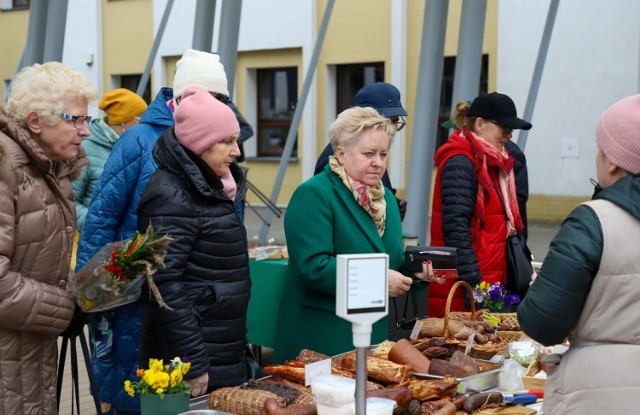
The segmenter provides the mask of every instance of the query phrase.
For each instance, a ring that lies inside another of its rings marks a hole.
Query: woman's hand
[[[208,384],[208,372],[198,377],[187,381],[186,382],[190,385],[191,389],[191,397],[197,397],[203,395],[207,392]]]
[[[444,284],[446,278],[437,278],[434,273],[431,260],[427,261],[424,261],[422,265],[422,273],[414,273],[415,278],[429,283],[434,281],[440,284]]]
[[[410,289],[412,283],[412,279],[403,275],[397,271],[393,270],[389,270],[388,274],[389,296],[396,297],[406,292]]]

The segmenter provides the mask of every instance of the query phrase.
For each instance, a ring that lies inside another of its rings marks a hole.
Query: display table
[[[273,348],[275,344],[279,307],[283,294],[288,260],[282,259],[278,260],[250,260],[250,274],[252,282],[251,298],[249,303],[247,315],[247,327],[249,343],[256,346],[262,346]]]

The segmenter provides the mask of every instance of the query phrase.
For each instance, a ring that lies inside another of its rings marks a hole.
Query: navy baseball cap
[[[390,84],[382,82],[367,84],[359,90],[355,97],[356,105],[362,107],[372,107],[384,117],[407,116],[407,113],[403,107],[400,100],[400,92],[396,87]]]
[[[515,105],[513,101],[509,96],[496,92],[491,92],[493,93],[480,95],[474,99],[467,111],[466,116],[473,117],[480,117],[487,120],[492,120],[507,128],[516,129],[528,130],[532,128],[532,124],[517,117],[517,113]]]

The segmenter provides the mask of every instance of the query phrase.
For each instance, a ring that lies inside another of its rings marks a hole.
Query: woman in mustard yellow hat
[[[147,108],[147,103],[135,93],[123,88],[119,88],[104,94],[98,104],[99,109],[105,112],[105,118],[92,120],[89,124],[91,135],[84,140],[82,145],[89,160],[89,164],[84,170],[80,178],[72,184],[76,202],[76,221],[77,229],[81,231],[95,187],[113,147],[123,132],[139,123],[139,117]]]

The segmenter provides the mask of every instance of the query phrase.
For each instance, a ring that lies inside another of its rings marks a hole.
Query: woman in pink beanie
[[[188,87],[174,113],[175,128],[167,130],[155,146],[154,157],[158,166],[142,194],[138,210],[138,226],[142,231],[150,224],[161,232],[172,237],[165,260],[167,266],[159,269],[155,279],[163,298],[173,310],[161,309],[156,302],[143,292],[145,307],[138,358],[142,368],[151,357],[169,360],[176,356],[188,356],[193,366],[186,376],[195,397],[224,386],[238,386],[248,379],[245,353],[246,335],[246,315],[251,286],[249,272],[246,230],[235,208],[235,203],[243,197],[246,191],[245,179],[240,169],[233,161],[240,153],[237,143],[239,126],[233,111],[206,91],[196,87]]]
[[[617,102],[603,113],[596,129],[598,152],[596,156],[597,188],[592,200],[575,208],[565,220],[552,242],[541,270],[518,309],[518,317],[525,334],[545,345],[561,343],[568,338],[571,348],[563,355],[551,355],[543,359],[548,368],[544,404],[545,413],[571,414],[635,413],[640,389],[640,373],[633,363],[640,357],[640,328],[637,323],[640,318],[640,176],[640,95],[635,95]]]

